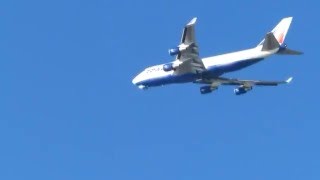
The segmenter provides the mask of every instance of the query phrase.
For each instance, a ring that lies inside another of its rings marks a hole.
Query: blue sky
[[[272,0],[262,2],[246,0],[240,1],[164,1],[94,0],[87,1],[79,0],[31,1],[13,0],[0,2],[0,85],[0,143],[0,179],[40,179],[100,179],[125,180],[129,179],[178,180],[210,179],[229,180],[239,179],[254,180],[266,180],[301,179],[316,180],[320,179],[319,108],[318,82],[319,72],[318,43],[319,25],[319,3],[315,1],[303,2],[295,0],[289,2]],[[238,72],[227,74],[227,76],[249,79],[277,80],[293,76],[294,82],[287,86],[256,88],[244,96],[234,96],[232,87],[223,87],[209,95],[200,95],[198,86],[193,84],[174,85],[142,91],[131,84],[132,78],[147,66],[171,61],[166,49],[176,46],[179,41],[184,24],[194,16],[198,17],[196,31],[201,57],[254,47],[283,17],[293,16],[294,20],[286,40],[289,47],[306,52],[303,56],[275,56],[258,64]]]

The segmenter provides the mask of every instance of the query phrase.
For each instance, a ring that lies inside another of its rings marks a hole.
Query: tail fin
[[[282,19],[279,23],[271,32],[272,32],[279,43],[281,46],[284,42],[285,38],[290,26],[292,21],[292,17],[289,17]]]
[[[277,25],[270,33],[272,33],[277,41],[278,41],[279,45],[281,45],[283,44],[287,33],[289,29],[290,25],[292,21],[292,17],[286,17],[288,18],[283,18]],[[261,45],[263,45],[265,40],[267,39],[263,39],[259,44],[258,46]]]
[[[264,39],[260,42],[258,46],[262,47],[261,51],[266,51],[273,50],[279,48],[277,54],[288,55],[299,55],[304,53],[298,51],[292,50],[287,48],[286,44],[284,43],[285,39],[293,18],[291,17],[286,17],[288,18],[283,18],[271,32],[267,33],[267,34]]]

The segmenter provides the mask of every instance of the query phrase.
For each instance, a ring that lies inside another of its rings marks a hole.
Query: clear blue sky
[[[0,2],[0,140],[0,179],[13,180],[29,179],[38,180],[74,179],[79,180],[140,180],[144,179],[153,180],[236,180],[240,179],[251,180],[320,180],[320,146],[319,85],[318,81],[320,64],[319,51],[319,3],[315,1],[281,1],[277,0],[263,1],[185,1],[109,0],[54,0],[50,1],[36,0],[7,0]],[[278,80],[293,76],[294,82],[287,86],[256,88],[251,92],[242,96],[234,96],[232,87],[222,87],[212,94],[201,96],[197,85],[191,84],[175,85],[142,91],[130,83],[132,78],[147,66],[171,61],[166,49],[176,46],[180,39],[182,28],[193,16],[198,17],[196,30],[201,56],[208,56],[255,46],[283,17],[293,16],[294,20],[286,40],[289,47],[304,51],[305,55],[297,57],[275,56],[259,64],[226,76],[249,79]]]

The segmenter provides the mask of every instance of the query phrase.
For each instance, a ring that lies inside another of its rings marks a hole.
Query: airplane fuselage
[[[273,54],[277,53],[279,49],[275,49],[271,51],[261,51],[261,46],[257,46],[257,47],[250,49],[235,52],[214,56],[203,58],[201,60],[206,69],[206,71],[199,73],[181,72],[177,72],[174,70],[168,71],[164,71],[163,64],[152,66],[147,68],[139,74],[133,79],[132,83],[136,85],[141,89],[146,89],[150,87],[159,86],[175,83],[183,83],[194,82],[203,77],[209,78],[213,78],[221,76],[223,74],[239,70],[252,65],[264,59]]]

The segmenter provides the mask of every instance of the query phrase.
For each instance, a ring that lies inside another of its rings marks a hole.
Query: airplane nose
[[[137,86],[139,87],[137,88],[144,90],[148,88],[148,87],[140,83],[142,82],[141,78],[141,74],[140,74],[136,76],[132,81],[133,84]]]
[[[138,81],[138,78],[136,76],[132,81],[133,84],[136,85]]]

